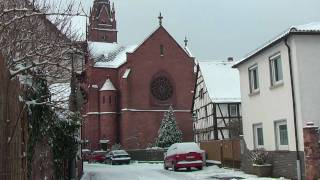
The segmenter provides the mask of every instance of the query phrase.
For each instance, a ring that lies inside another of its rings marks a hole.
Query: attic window
[[[164,56],[164,47],[161,43],[160,48],[160,56]]]

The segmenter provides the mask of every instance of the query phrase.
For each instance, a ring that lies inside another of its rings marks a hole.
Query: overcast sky
[[[118,31],[118,40],[120,44],[128,45],[133,44],[138,44],[146,38],[154,29],[158,27],[158,17],[160,10],[164,16],[163,25],[170,32],[181,45],[186,35],[189,40],[189,47],[198,60],[224,60],[230,56],[237,58],[243,57],[248,53],[293,25],[307,24],[311,22],[320,21],[320,0],[110,0],[115,3]],[[88,8],[92,5],[93,0],[82,0],[84,5]]]

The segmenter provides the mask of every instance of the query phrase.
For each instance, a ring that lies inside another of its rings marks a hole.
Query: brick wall
[[[307,179],[310,180],[316,179],[320,179],[320,148],[319,143],[320,139],[319,134],[319,127],[315,127],[313,123],[308,123],[308,124],[303,130],[304,142],[304,146],[306,169],[305,174]]]

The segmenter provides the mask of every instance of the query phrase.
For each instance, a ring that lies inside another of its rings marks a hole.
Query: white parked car
[[[131,158],[128,153],[124,150],[112,150],[114,151],[110,151],[106,156],[106,163],[109,163],[113,165],[116,164],[129,164],[131,159]]]

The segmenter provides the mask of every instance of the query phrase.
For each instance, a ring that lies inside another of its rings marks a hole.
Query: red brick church
[[[160,14],[159,19],[159,27],[145,40],[139,46],[123,46],[117,43],[117,27],[116,14],[114,6],[110,4],[109,0],[95,0],[91,12],[88,31],[88,41],[87,45],[88,53],[85,64],[84,81],[81,88],[87,93],[86,102],[83,109],[85,119],[82,132],[82,137],[87,143],[87,148],[93,149],[99,149],[107,144],[109,149],[114,143],[119,143],[126,149],[146,148],[152,146],[155,140],[164,113],[171,104],[174,108],[177,122],[179,127],[182,131],[184,141],[193,141],[193,134],[191,108],[193,95],[193,91],[195,84],[194,59],[187,49],[187,41],[185,41],[185,47],[180,46],[162,25],[162,18]]]

